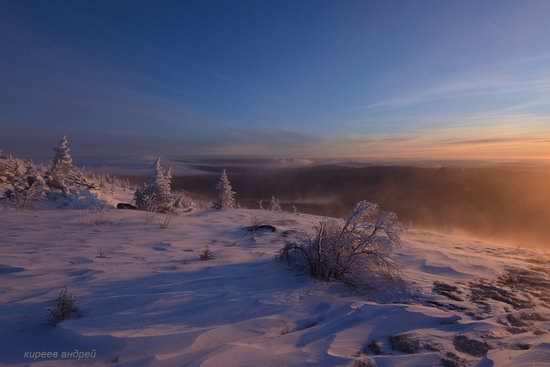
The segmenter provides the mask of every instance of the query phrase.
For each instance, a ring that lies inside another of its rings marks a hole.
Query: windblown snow
[[[78,210],[23,210],[1,209],[0,214],[0,365],[83,366],[401,366],[550,366],[550,327],[549,256],[520,249],[497,247],[475,240],[419,230],[409,230],[396,256],[406,282],[374,281],[370,289],[355,291],[341,284],[320,282],[273,260],[284,242],[300,231],[308,231],[320,221],[319,217],[281,212],[270,214],[269,222],[278,230],[253,234],[243,229],[266,211],[236,209],[195,211],[171,217],[168,228],[161,228],[162,214],[151,220],[148,213],[132,210],[112,210],[100,213]],[[48,311],[59,291],[65,287],[76,295],[81,314],[54,326],[47,323]],[[198,258],[206,244],[213,253],[214,260],[202,261]],[[100,225],[95,225],[97,215],[105,216]]]

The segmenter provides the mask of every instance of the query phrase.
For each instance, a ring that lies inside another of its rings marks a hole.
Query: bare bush
[[[98,255],[97,254],[96,258],[107,258],[107,257],[104,252],[102,248],[99,248]]]
[[[96,207],[94,208],[88,208],[82,216],[80,220],[80,223],[92,226],[98,226],[103,225],[109,222],[109,218],[108,215],[109,209],[105,207]]]
[[[161,229],[165,229],[169,227],[173,219],[176,215],[174,212],[170,212],[165,214],[164,214],[160,217],[159,224],[159,225]]]
[[[76,303],[77,299],[75,295],[67,290],[66,286],[60,292],[58,296],[55,300],[55,304],[53,308],[49,309],[50,314],[51,322],[55,324],[63,321],[67,319],[72,315],[78,312],[79,309]]]
[[[147,224],[153,224],[156,222],[157,218],[157,212],[159,211],[158,206],[155,202],[154,200],[146,198],[147,199],[144,199],[143,207],[146,212],[145,217],[145,219]]]
[[[210,249],[208,245],[205,245],[203,252],[199,255],[200,260],[201,260],[205,261],[214,259],[214,255],[212,251]]]
[[[272,224],[273,220],[273,215],[269,212],[257,212],[259,213],[254,213],[250,218],[250,226],[253,227],[257,227],[261,225],[267,225]]]
[[[333,220],[322,221],[315,229],[315,235],[312,237],[306,234],[302,235],[294,242],[287,242],[276,258],[295,267],[307,270],[311,275],[324,281],[337,280],[353,286],[361,284],[367,276],[379,275],[396,279],[400,278],[398,266],[391,260],[392,251],[401,244],[399,235],[405,228],[398,220],[394,212],[382,212],[377,205],[362,200],[355,207],[342,224]]]

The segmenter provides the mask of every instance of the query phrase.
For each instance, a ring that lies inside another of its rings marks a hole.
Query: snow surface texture
[[[87,217],[98,214],[79,210],[24,210],[0,209],[0,365],[76,366],[80,365],[159,366],[515,366],[541,367],[550,365],[550,333],[549,256],[523,250],[491,246],[475,240],[410,229],[404,236],[403,247],[395,253],[407,283],[402,284],[379,281],[366,294],[358,294],[341,284],[320,282],[274,261],[275,253],[298,231],[309,231],[321,218],[307,215],[249,210],[205,210],[179,215],[164,229],[140,211],[114,210],[103,213],[102,225]],[[55,326],[48,324],[48,309],[65,285],[77,296],[80,314]],[[76,349],[81,352],[96,352],[95,358],[67,359],[25,358],[25,352],[72,352]],[[252,234],[243,230],[260,215],[271,222],[278,231]],[[206,262],[198,259],[207,244],[215,258]]]

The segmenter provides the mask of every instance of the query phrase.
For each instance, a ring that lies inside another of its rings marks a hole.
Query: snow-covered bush
[[[65,288],[61,290],[58,296],[54,302],[54,307],[48,310],[50,314],[52,324],[53,323],[58,323],[63,321],[67,319],[79,310],[77,303],[77,299],[75,295],[67,290],[66,286]]]
[[[220,176],[220,180],[216,188],[219,192],[217,197],[212,206],[216,209],[232,209],[237,207],[237,204],[235,200],[235,193],[232,188],[231,184],[226,173],[225,168]]]
[[[18,160],[17,160],[11,176],[10,183],[11,187],[6,190],[4,194],[8,203],[18,208],[24,209],[30,202],[41,200],[47,196],[48,188],[39,168],[28,161],[24,163]]]
[[[13,178],[13,174],[16,168],[17,168],[17,164],[18,160],[12,158],[7,156],[2,155],[0,158],[0,184],[9,184]]]
[[[92,226],[98,226],[103,225],[109,222],[109,215],[108,217],[109,209],[106,207],[93,207],[87,209],[81,218],[80,223]]]
[[[250,226],[252,227],[256,227],[262,225],[268,225],[273,223],[273,217],[270,212],[265,212],[261,211],[263,212],[257,212],[253,214],[250,218]]]
[[[278,254],[278,259],[298,268],[306,269],[313,276],[325,281],[338,280],[350,285],[359,285],[367,280],[370,276],[381,275],[393,278],[399,278],[399,269],[391,258],[392,251],[401,244],[399,235],[406,227],[398,222],[396,213],[380,211],[378,205],[361,200],[355,207],[342,224],[336,221],[323,221],[316,227],[314,236],[303,235],[296,242],[288,242]]]
[[[192,209],[197,207],[197,203],[191,199],[186,195],[182,193],[178,193],[174,194],[174,199],[171,212],[174,213],[178,213],[185,212],[193,210]]]
[[[272,196],[271,199],[270,203],[269,210],[274,211],[280,211],[282,210],[279,199],[278,199],[274,196]]]
[[[171,191],[171,179],[172,175],[170,169],[166,172],[163,171],[160,158],[157,158],[150,177],[147,182],[137,188],[134,194],[134,198],[136,206],[139,209],[154,212],[169,212],[173,210],[175,199]]]

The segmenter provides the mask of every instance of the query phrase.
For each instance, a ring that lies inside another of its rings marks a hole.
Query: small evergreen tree
[[[58,146],[55,150],[56,153],[52,165],[52,170],[54,170],[68,167],[73,168],[73,163],[72,158],[70,155],[70,150],[68,146],[68,139],[65,134],[60,141]]]
[[[54,149],[55,155],[50,169],[47,174],[47,183],[50,188],[54,188],[60,190],[65,196],[69,195],[72,189],[90,188],[91,189],[96,188],[95,184],[88,181],[82,171],[76,167],[73,163],[68,144],[68,138],[64,135],[60,141],[58,147]]]
[[[219,192],[218,197],[213,204],[214,208],[219,209],[230,209],[238,207],[235,200],[235,193],[232,189],[232,187],[224,168],[221,175],[220,180],[216,188]]]
[[[208,245],[209,244],[206,244],[203,251],[199,255],[200,260],[206,261],[214,259],[214,254],[210,249]]]
[[[67,319],[72,315],[79,312],[79,308],[77,304],[77,299],[75,295],[67,290],[66,286],[65,288],[61,290],[58,296],[55,300],[54,307],[49,309],[50,315],[50,319],[51,323],[55,324],[63,321]]]
[[[151,174],[147,182],[137,188],[136,192],[134,194],[134,198],[137,208],[144,210],[166,212],[171,211],[173,206],[174,198],[171,192],[171,172],[169,177],[163,170],[160,158],[157,158]]]

